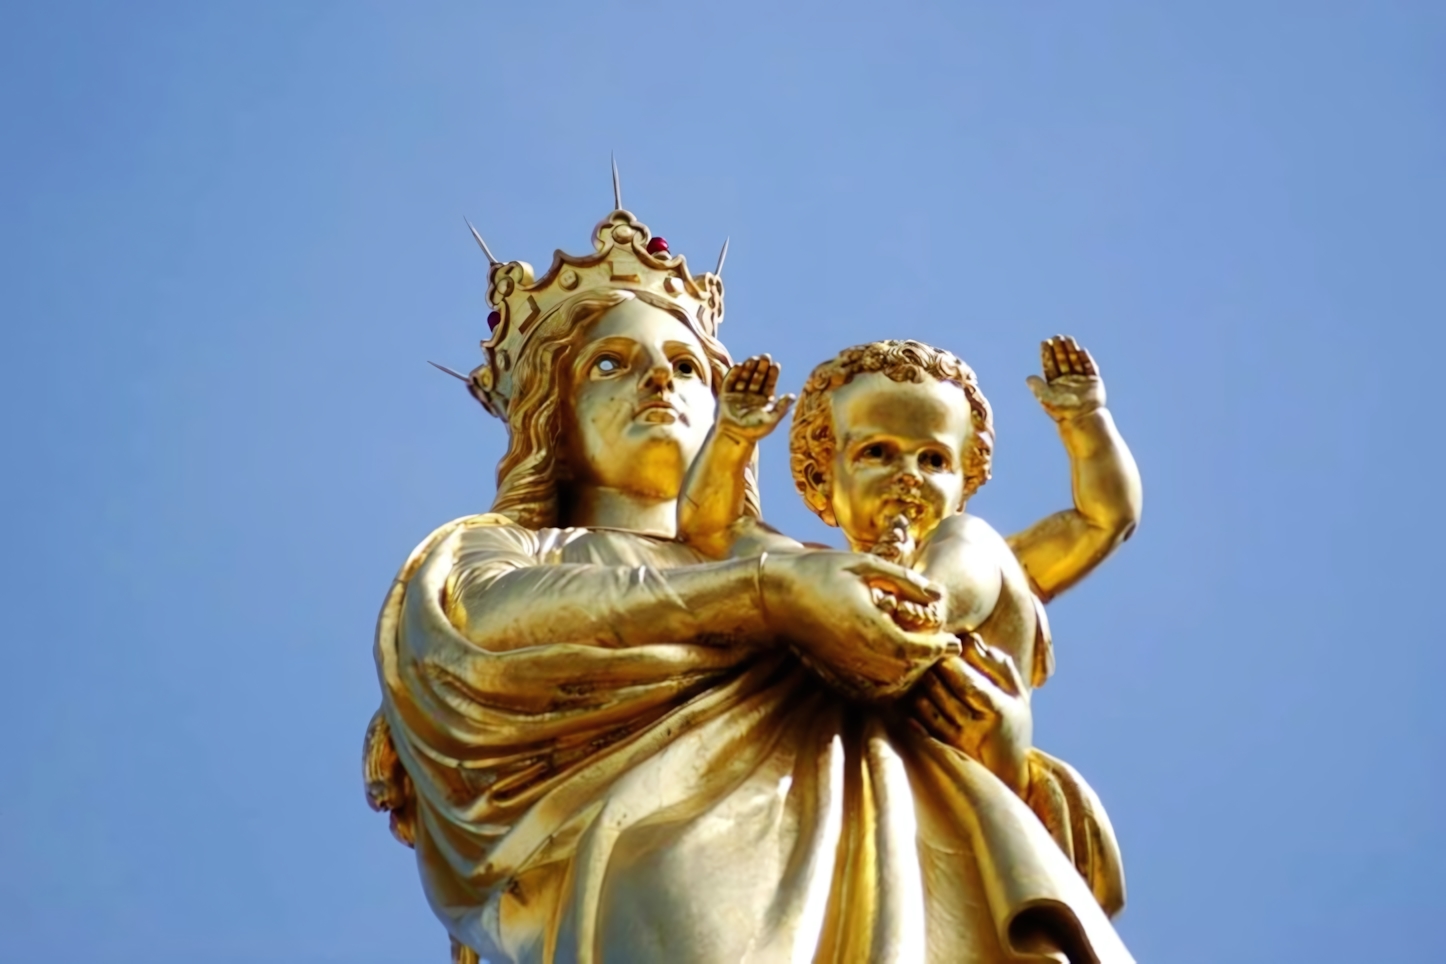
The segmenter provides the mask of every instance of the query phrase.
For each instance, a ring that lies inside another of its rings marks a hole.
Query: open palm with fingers
[[[774,396],[781,369],[768,354],[752,357],[733,367],[725,375],[723,389],[718,401],[718,423],[720,430],[736,437],[756,441],[770,434],[786,415],[795,400],[795,395],[786,395],[780,398]]]
[[[1041,353],[1043,376],[1029,376],[1027,384],[1047,413],[1058,422],[1090,413],[1104,407],[1106,398],[1104,384],[1092,356],[1070,336],[1058,335],[1041,342]]]

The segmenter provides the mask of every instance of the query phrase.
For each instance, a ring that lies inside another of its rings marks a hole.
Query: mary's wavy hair
[[[828,508],[833,462],[837,445],[834,431],[830,398],[833,392],[862,374],[878,372],[897,382],[919,382],[926,375],[961,387],[969,409],[971,431],[963,467],[965,500],[990,478],[994,436],[991,409],[977,383],[973,370],[953,353],[915,341],[885,340],[849,348],[814,369],[802,390],[790,431],[791,468],[796,486],[812,511],[822,516]]]
[[[580,292],[538,323],[514,372],[515,393],[508,406],[509,448],[497,466],[497,494],[491,509],[521,525],[534,529],[565,525],[568,487],[575,473],[566,461],[563,439],[569,423],[568,401],[573,361],[593,325],[607,310],[634,298],[671,314],[697,337],[704,350],[711,372],[710,384],[716,398],[732,361],[720,341],[699,330],[685,311],[667,299],[643,290],[606,289]],[[745,477],[745,513],[756,518],[761,514],[755,467],[748,467]]]

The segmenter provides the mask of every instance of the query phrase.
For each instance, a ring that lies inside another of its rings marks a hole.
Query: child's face
[[[856,548],[872,547],[890,528],[892,522],[902,515],[908,517],[908,527],[915,540],[922,540],[944,517],[961,512],[964,489],[963,459],[970,432],[969,408],[962,388],[924,375],[921,382],[896,382],[880,372],[858,376],[832,393],[831,405],[837,449],[832,469],[831,508],[834,520]]]

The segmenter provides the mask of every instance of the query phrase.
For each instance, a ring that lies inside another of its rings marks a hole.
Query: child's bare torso
[[[981,518],[963,513],[943,519],[906,564],[939,585],[945,594],[945,630],[961,635],[975,633],[987,644],[1010,655],[1027,685],[1037,686],[1048,676],[1053,664],[1050,637],[1043,606],[1033,592],[1024,571],[1003,537]],[[741,520],[735,528],[732,549],[733,557],[755,557],[763,553],[796,552],[824,546],[806,546],[754,520]]]

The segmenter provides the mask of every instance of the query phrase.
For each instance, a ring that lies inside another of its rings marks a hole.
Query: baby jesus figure
[[[1091,357],[1071,339],[1060,336],[1042,343],[1045,378],[1030,377],[1030,388],[1058,424],[1072,463],[1076,507],[1049,517],[1008,541],[965,507],[970,496],[989,478],[993,439],[992,414],[970,367],[947,351],[912,341],[881,341],[847,349],[816,368],[804,386],[790,435],[791,471],[807,505],[827,523],[841,528],[853,551],[874,554],[922,573],[944,591],[939,602],[925,606],[876,589],[873,598],[906,630],[954,632],[964,644],[962,659],[975,673],[949,659],[934,665],[914,691],[914,726],[974,756],[1022,794],[1029,783],[1027,759],[1001,748],[1030,744],[1027,732],[1005,740],[987,739],[992,728],[972,726],[949,708],[963,705],[976,718],[998,712],[1002,702],[1018,702],[1048,677],[1054,660],[1042,602],[1080,579],[1131,533],[1139,514],[1140,484],[1132,458],[1104,406],[1104,388]],[[678,537],[713,558],[804,551],[810,548],[743,516],[743,476],[759,440],[775,429],[794,401],[774,396],[780,368],[766,355],[748,359],[727,373],[714,427],[690,470],[679,502]]]

